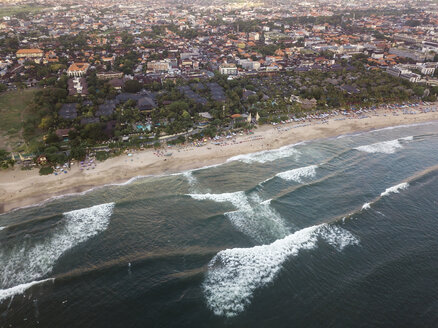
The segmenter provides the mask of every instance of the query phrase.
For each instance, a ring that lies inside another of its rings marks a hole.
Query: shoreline
[[[211,142],[201,147],[191,147],[181,148],[174,146],[165,149],[173,154],[169,157],[158,157],[153,149],[133,152],[131,158],[125,154],[99,162],[95,169],[88,171],[81,171],[77,162],[67,174],[40,176],[37,169],[23,171],[18,167],[0,172],[0,214],[6,213],[23,208],[41,205],[59,198],[83,194],[101,187],[122,185],[129,184],[131,180],[151,176],[159,176],[180,173],[226,163],[229,159],[236,156],[272,150],[302,142],[367,132],[384,128],[438,121],[438,112],[419,112],[415,114],[403,114],[397,109],[398,115],[393,115],[394,110],[378,109],[369,114],[366,118],[360,117],[350,117],[340,120],[333,116],[328,119],[307,121],[303,126],[302,122],[282,124],[276,126],[264,125],[255,129],[253,135],[237,135],[234,142],[225,139],[226,145],[216,145]],[[432,107],[436,108],[436,104],[424,107]]]

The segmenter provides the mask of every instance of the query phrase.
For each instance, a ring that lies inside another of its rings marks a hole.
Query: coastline
[[[81,171],[76,163],[68,174],[58,175],[40,176],[37,169],[23,171],[18,167],[0,172],[0,213],[6,213],[18,208],[27,207],[44,203],[58,197],[83,193],[98,187],[125,184],[135,177],[167,175],[224,163],[229,159],[235,156],[275,149],[296,143],[370,131],[383,128],[438,121],[438,112],[430,112],[404,115],[398,110],[398,116],[391,114],[395,111],[384,109],[377,109],[366,118],[350,117],[341,120],[331,117],[323,123],[319,120],[314,120],[309,124],[302,126],[302,122],[296,123],[281,124],[275,127],[271,125],[264,125],[255,130],[253,135],[236,136],[236,141],[226,146],[215,145],[210,142],[202,147],[188,147],[180,150],[176,146],[167,149],[173,155],[169,157],[157,157],[152,149],[133,152],[132,158],[124,155],[108,159],[104,162],[99,162],[95,170]],[[429,107],[436,107],[436,103]]]

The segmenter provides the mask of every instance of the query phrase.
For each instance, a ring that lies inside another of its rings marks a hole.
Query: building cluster
[[[0,81],[12,88],[18,81],[31,87],[47,76],[35,73],[35,65],[47,65],[52,68],[46,74],[69,75],[69,91],[73,94],[86,94],[87,87],[83,77],[92,70],[102,79],[108,79],[115,89],[120,89],[126,79],[137,79],[143,83],[160,82],[167,79],[212,77],[215,72],[226,75],[231,79],[244,75],[271,74],[282,71],[337,70],[340,62],[349,60],[352,56],[363,55],[366,69],[382,69],[393,75],[417,82],[436,84],[435,73],[438,50],[438,3],[431,1],[366,1],[298,1],[292,6],[281,1],[268,2],[264,4],[223,2],[213,4],[201,1],[188,5],[172,2],[154,1],[150,2],[128,1],[123,4],[108,0],[101,0],[85,5],[64,1],[40,1],[37,5],[42,9],[26,15],[3,16],[0,22]]]

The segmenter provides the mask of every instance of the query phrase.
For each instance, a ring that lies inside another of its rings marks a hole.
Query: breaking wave
[[[376,143],[368,145],[361,146],[354,148],[357,150],[369,153],[379,153],[390,154],[394,153],[399,149],[403,148],[402,143],[401,145],[400,140],[406,141],[410,141],[414,139],[413,138],[412,135],[408,137],[403,138],[382,142]]]
[[[203,290],[209,307],[216,315],[229,317],[233,317],[244,311],[251,302],[255,290],[272,282],[280,271],[284,262],[290,257],[298,255],[301,250],[307,250],[315,248],[319,237],[339,251],[349,245],[355,245],[359,243],[358,239],[345,229],[332,225],[322,224],[300,230],[284,238],[267,245],[257,246],[250,248],[238,248],[225,250],[218,253],[210,262],[206,278],[203,284]]]
[[[0,226],[0,231],[6,228],[7,227]]]
[[[266,150],[254,153],[248,154],[244,154],[235,156],[228,159],[227,162],[235,161],[239,161],[250,164],[255,162],[260,163],[272,162],[278,159],[293,156],[297,156],[301,153],[293,147],[299,144],[290,145],[286,146],[273,150]]]
[[[315,165],[310,165],[312,166],[303,167],[283,172],[276,174],[276,176],[282,179],[289,181],[294,181],[300,183],[302,182],[302,178],[311,178],[315,177],[316,173],[316,170],[317,166]]]
[[[189,194],[189,196],[197,200],[209,200],[221,203],[228,202],[232,204],[237,210],[223,213],[239,231],[259,242],[269,242],[286,236],[291,232],[280,215],[272,208],[268,202],[263,202],[257,194],[251,194],[249,198],[243,191],[231,193],[213,194],[208,193],[204,194]]]
[[[388,195],[392,193],[398,193],[402,190],[406,190],[409,186],[410,185],[406,182],[404,182],[386,189],[385,191],[381,193],[381,197],[387,196]]]
[[[362,206],[362,210],[365,210],[370,208],[371,204],[370,203],[366,203]]]
[[[47,279],[38,281],[33,281],[28,283],[22,284],[6,289],[0,289],[0,303],[1,303],[8,298],[16,295],[23,294],[26,290],[35,285],[41,284],[50,281],[54,282],[52,281],[56,280],[53,278],[49,278],[51,279]]]
[[[187,180],[187,181],[191,187],[192,186],[197,182],[196,176],[195,178],[192,172],[193,171],[185,171],[187,172],[183,172],[182,174]]]
[[[13,291],[21,291],[23,287],[33,283],[38,283],[38,279],[45,276],[51,272],[57,260],[68,250],[98,234],[107,228],[114,208],[114,203],[108,203],[64,213],[64,220],[60,221],[51,235],[43,240],[33,240],[27,237],[20,243],[16,243],[10,247],[2,247],[0,250],[0,286],[6,289],[0,289],[0,295],[8,295]]]

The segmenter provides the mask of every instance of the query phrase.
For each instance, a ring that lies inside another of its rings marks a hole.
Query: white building
[[[235,64],[231,64],[225,63],[219,66],[219,70],[220,74],[227,75],[237,75],[238,73],[237,68]]]

